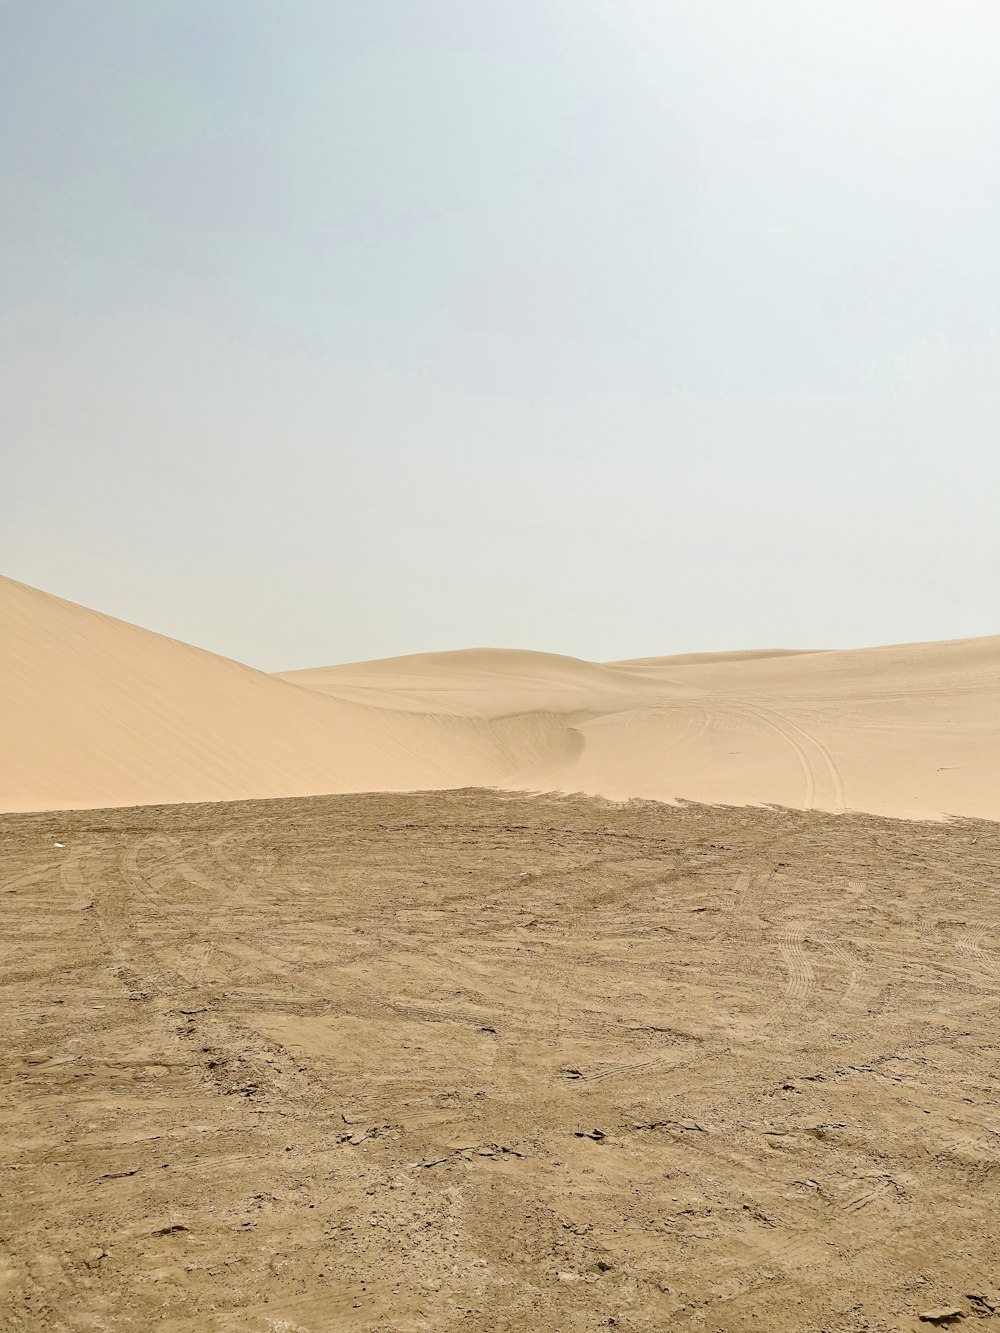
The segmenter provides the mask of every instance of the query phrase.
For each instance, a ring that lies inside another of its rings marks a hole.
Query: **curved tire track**
[[[804,805],[806,809],[815,809],[819,778],[817,767],[806,746],[811,746],[818,753],[826,781],[831,788],[833,810],[842,814],[846,808],[846,796],[843,777],[830,751],[814,734],[778,711],[764,706],[725,701],[720,706],[754,717],[782,737],[796,754],[804,779]]]
[[[788,974],[785,992],[785,1000],[802,1001],[808,997],[814,986],[814,973],[803,947],[807,927],[800,923],[793,923],[782,928],[779,937],[778,946],[782,961]]]

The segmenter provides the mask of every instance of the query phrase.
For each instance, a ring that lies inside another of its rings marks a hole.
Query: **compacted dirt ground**
[[[0,1104],[0,1327],[4,1330],[248,1330],[252,1333],[324,1333],[328,1330],[905,1330],[1000,1319],[1000,930],[1000,825],[983,823],[910,824],[881,818],[456,791],[7,816],[0,820],[0,970],[3,1028]]]

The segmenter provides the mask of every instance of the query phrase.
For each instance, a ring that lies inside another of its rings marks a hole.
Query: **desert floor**
[[[0,1328],[7,1330],[248,1330],[252,1333],[326,1333],[330,1330],[903,1330],[932,1327],[918,1316],[987,1318],[1000,1309],[999,825],[969,821],[910,823],[863,815],[524,796],[465,790],[3,816],[0,820],[3,1014],[6,1031],[0,1099]]]

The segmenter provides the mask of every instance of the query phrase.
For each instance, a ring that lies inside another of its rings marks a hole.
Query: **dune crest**
[[[11,580],[0,578],[0,685],[4,700],[0,777],[0,809],[9,811],[473,786],[584,792],[620,799],[634,797],[861,811],[914,818],[959,815],[1000,819],[1000,637],[841,651],[760,650],[685,655],[600,664],[542,652],[490,649],[424,654],[271,675],[59,599]]]

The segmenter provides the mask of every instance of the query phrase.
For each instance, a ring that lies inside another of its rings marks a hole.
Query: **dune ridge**
[[[957,815],[1000,819],[1000,637],[832,651],[754,650],[592,663],[554,653],[480,648],[269,674],[6,579],[0,579],[0,688],[4,702],[0,775],[0,810],[19,811],[310,795],[372,790],[424,790],[476,786],[589,793],[617,799],[695,800],[737,805],[767,804],[923,818]]]

